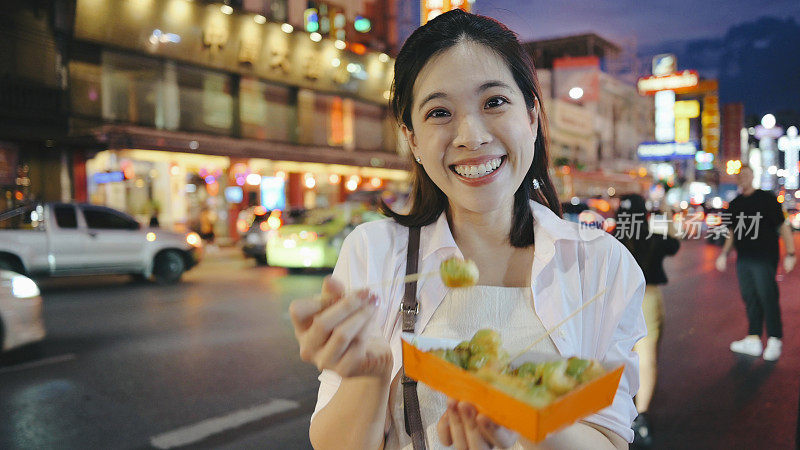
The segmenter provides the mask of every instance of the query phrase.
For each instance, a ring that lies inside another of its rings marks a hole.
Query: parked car
[[[282,225],[277,231],[268,236],[266,253],[268,264],[272,266],[286,267],[291,269],[308,268],[334,268],[344,239],[358,224],[383,218],[380,213],[360,207],[354,207],[350,204],[339,207],[313,210],[308,211],[304,218],[298,223]]]
[[[103,274],[131,274],[138,278],[148,279],[152,277],[161,284],[177,282],[185,271],[196,265],[202,256],[202,243],[197,233],[181,234],[158,228],[144,227],[128,214],[106,207],[86,204],[58,203],[45,203],[26,206],[0,213],[0,268],[32,276],[57,276]]]
[[[268,265],[267,256],[267,243],[269,236],[277,232],[280,227],[286,224],[292,224],[302,220],[306,213],[305,209],[278,210],[268,211],[262,208],[261,210],[256,209],[249,219],[245,223],[246,231],[243,233],[241,242],[243,254],[246,258],[254,258],[258,265]]]
[[[42,316],[42,301],[39,290],[35,282],[26,276],[6,270],[0,270],[0,353],[25,345],[35,343],[43,340],[46,334]]]

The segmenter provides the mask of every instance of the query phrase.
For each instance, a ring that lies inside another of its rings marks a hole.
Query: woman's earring
[[[416,158],[414,158],[417,163],[421,163],[421,158],[417,156],[414,157]]]
[[[536,180],[535,177],[532,182],[533,189],[537,190],[541,188],[540,183],[537,178]]]

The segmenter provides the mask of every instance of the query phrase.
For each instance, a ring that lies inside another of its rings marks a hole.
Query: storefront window
[[[243,137],[258,139],[274,140],[286,142],[292,142],[291,132],[295,127],[296,108],[291,100],[291,89],[284,87],[278,86],[252,79],[243,78],[240,83],[240,114]]]
[[[214,72],[188,67],[177,67],[178,76],[180,113],[180,129],[187,131],[198,131],[230,134],[232,130],[233,116],[233,98],[231,94],[231,81],[230,76]]]
[[[383,139],[383,128],[384,110],[379,106],[358,101],[354,101],[354,133],[356,137],[356,145],[358,149],[374,151],[382,149]]]
[[[135,56],[104,52],[102,56],[102,115],[104,119],[117,122],[124,122],[153,127],[157,126],[157,117],[163,113],[162,83],[163,73],[162,64],[157,60]]]
[[[71,61],[69,65],[70,81],[70,93],[71,109],[73,114],[83,117],[98,119],[102,117],[102,68],[97,64],[79,61]]]
[[[317,93],[312,91],[303,89],[298,93],[298,121],[300,130],[299,137],[300,143],[304,144],[338,146],[351,149],[358,145],[354,118],[355,102],[351,99],[330,95]]]

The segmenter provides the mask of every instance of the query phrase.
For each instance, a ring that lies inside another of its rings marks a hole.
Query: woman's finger
[[[314,361],[320,370],[324,369],[336,364],[353,341],[355,339],[360,336],[369,323],[374,311],[374,307],[368,306],[362,308],[335,327],[327,340],[318,351]]]
[[[323,281],[321,296],[307,299],[299,299],[292,302],[289,307],[289,312],[295,331],[296,336],[301,332],[305,331],[311,324],[314,316],[338,301],[344,294],[344,289],[342,284],[327,276]]]
[[[292,301],[289,307],[289,311],[292,322],[295,329],[295,333],[299,339],[299,334],[306,331],[311,324],[315,315],[323,309],[321,300],[318,298],[310,298],[306,299],[299,299]]]
[[[332,368],[332,370],[341,376],[345,377],[368,370],[368,361],[365,361],[366,345],[364,341],[360,339],[355,339],[345,351],[341,358],[338,361]]]
[[[491,446],[483,436],[480,431],[476,422],[477,411],[474,406],[466,402],[459,402],[458,409],[461,416],[461,421],[463,425],[468,447],[470,450],[490,450]]]
[[[323,305],[323,309],[333,304],[345,295],[345,290],[343,285],[329,276],[326,276],[323,282],[321,292],[321,297]]]
[[[463,423],[459,412],[457,408],[457,402],[448,399],[448,418],[450,426],[450,431],[453,443],[453,447],[458,450],[464,450],[468,449],[468,446]]]
[[[376,300],[376,297],[370,295],[365,291],[360,291],[352,295],[347,296],[332,306],[315,315],[311,325],[308,328],[302,337],[301,346],[301,352],[305,353],[310,352],[315,353],[317,349],[323,346],[337,326],[367,304],[372,299]]]
[[[441,444],[445,446],[449,446],[453,445],[453,441],[450,430],[450,425],[449,420],[450,410],[446,409],[444,413],[440,418],[437,424],[437,433]]]
[[[476,418],[476,422],[483,436],[492,446],[503,449],[511,447],[518,439],[518,434],[508,429],[497,424],[488,417],[479,413]]]

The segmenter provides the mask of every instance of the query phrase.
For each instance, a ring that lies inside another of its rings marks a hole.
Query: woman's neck
[[[475,212],[451,206],[448,210],[448,220],[454,239],[460,248],[479,248],[483,247],[494,248],[501,246],[510,246],[508,239],[513,217],[513,210],[511,206],[501,207],[491,211],[483,212]]]
[[[510,204],[507,207],[481,213],[472,212],[451,207],[448,212],[448,219],[454,239],[465,258],[473,260],[479,268],[479,284],[491,286],[530,286],[531,265],[533,260],[533,247],[521,248],[513,247],[508,239],[513,219],[513,209]]]

